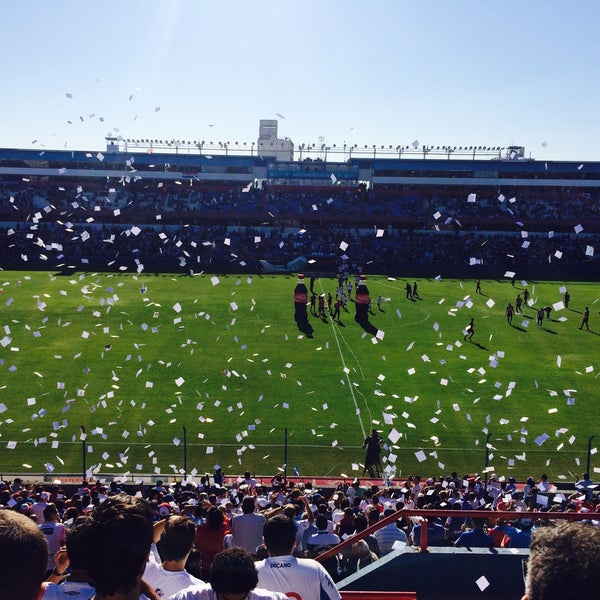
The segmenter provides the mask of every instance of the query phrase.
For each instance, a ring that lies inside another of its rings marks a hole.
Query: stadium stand
[[[547,276],[568,268],[570,278],[594,278],[598,272],[598,258],[592,251],[600,233],[600,166],[595,163],[578,164],[524,160],[350,159],[345,163],[268,161],[254,156],[215,156],[118,151],[105,153],[1,149],[0,154],[0,234],[5,241],[0,252],[0,265],[4,268],[81,268],[185,272],[246,270],[260,272],[261,261],[285,265],[299,255],[314,260],[315,270],[335,273],[343,263],[394,275],[416,266],[424,276],[433,276],[445,265],[473,275],[502,277],[505,270],[518,271],[521,276]],[[340,251],[341,241],[350,245],[346,252]]]

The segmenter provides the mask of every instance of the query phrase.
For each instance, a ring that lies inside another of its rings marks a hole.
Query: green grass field
[[[371,297],[384,296],[383,309],[371,317],[371,323],[383,336],[365,332],[354,320],[354,303],[342,317],[343,325],[311,318],[313,338],[302,335],[293,319],[293,290],[297,279],[289,276],[196,276],[75,273],[67,276],[36,272],[4,272],[0,277],[0,416],[1,472],[81,473],[83,446],[88,468],[110,475],[152,473],[167,477],[183,470],[183,427],[187,430],[188,472],[207,473],[218,462],[229,476],[246,470],[272,476],[284,463],[284,429],[289,431],[288,474],[297,466],[301,475],[353,476],[362,474],[362,440],[373,425],[397,442],[389,448],[396,475],[483,472],[486,440],[489,432],[490,464],[497,473],[522,478],[547,472],[552,480],[572,479],[584,470],[589,436],[600,434],[597,400],[600,347],[599,286],[591,283],[569,283],[571,309],[555,311],[541,329],[535,322],[535,310],[528,308],[508,326],[503,312],[523,286],[505,281],[482,281],[483,295],[475,295],[474,281],[418,279],[421,299],[413,303],[405,298],[404,281],[368,276]],[[528,282],[536,307],[562,301],[562,282]],[[471,316],[475,317],[476,332],[472,343],[463,341],[463,329]],[[578,330],[584,305],[591,306],[590,332]],[[334,279],[318,279],[315,289],[334,292]],[[81,425],[87,430],[84,444],[81,440]]]

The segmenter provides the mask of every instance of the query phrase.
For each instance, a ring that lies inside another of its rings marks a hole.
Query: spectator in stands
[[[223,551],[216,556],[212,564],[209,577],[210,589],[206,590],[200,590],[193,588],[187,588],[180,591],[171,596],[170,600],[289,600],[285,594],[278,592],[272,592],[256,587],[258,583],[258,575],[252,555],[241,548],[236,547]]]
[[[293,521],[284,515],[275,515],[265,523],[263,531],[264,544],[268,553],[268,558],[256,563],[258,574],[258,583],[262,588],[285,593],[292,597],[299,597],[305,600],[313,599],[318,600],[337,600],[341,597],[332,579],[324,567],[315,560],[295,557],[293,553],[296,537],[296,526]]]
[[[328,519],[325,515],[319,514],[314,521],[317,528],[317,532],[309,536],[307,540],[307,549],[309,553],[314,556],[321,553],[325,550],[330,548],[340,543],[340,539],[339,536],[329,531]]]
[[[427,546],[442,546],[446,545],[446,531],[439,517],[429,517],[427,525]],[[420,546],[421,532],[422,526],[420,521],[418,524],[413,527],[411,534],[411,543],[416,546]],[[426,507],[423,508],[433,508],[432,506]]]
[[[91,600],[95,594],[95,589],[89,582],[89,575],[82,565],[81,558],[83,550],[82,545],[83,532],[87,524],[87,517],[80,517],[68,532],[66,542],[66,548],[59,551],[55,556],[56,565],[50,577],[48,576],[43,600],[87,600]]]
[[[49,495],[46,491],[42,492],[36,493],[35,498],[35,502],[31,506],[31,514],[36,516],[38,524],[44,522],[44,517],[43,512],[48,504]]]
[[[473,529],[464,531],[454,543],[455,547],[475,547],[492,548],[494,545],[494,541],[492,537],[486,533],[484,529],[486,521],[485,518],[473,518],[472,521],[473,525]]]
[[[374,535],[378,542],[382,557],[383,556],[392,552],[394,544],[398,542],[408,545],[408,539],[405,533],[398,527],[396,522],[392,520],[392,522],[375,531],[373,535]],[[389,508],[384,510],[381,520],[392,515],[396,512],[394,509]]]
[[[577,523],[563,523],[555,527],[543,527],[535,531],[532,537],[530,555],[527,565],[527,572],[525,584],[525,594],[522,600],[577,600],[594,597],[600,588],[600,529],[589,524]]]
[[[377,539],[373,534],[370,534],[363,538],[369,547],[370,551],[374,552],[378,557],[381,556],[381,553]],[[369,527],[369,523],[366,516],[361,513],[355,517],[355,521],[356,533],[360,533]]]
[[[266,520],[265,516],[255,512],[255,498],[247,495],[242,501],[242,510],[243,514],[234,516],[231,522],[231,532],[233,536],[233,544],[244,549],[255,556],[258,547],[262,545],[262,537],[263,527]]]
[[[375,562],[378,558],[376,554],[370,550],[368,544],[364,540],[360,540],[353,544],[352,545],[351,550],[354,561],[354,571],[358,571],[363,568]]]
[[[504,524],[503,529],[505,536],[501,547],[520,548],[528,548],[530,545],[532,529],[534,525],[534,521],[530,518],[524,517],[515,522],[515,525]]]
[[[2,509],[0,513],[0,600],[39,600],[43,594],[43,584],[48,562],[48,545],[45,537],[32,520],[19,513],[10,510]]]
[[[96,600],[129,600],[139,597],[142,576],[153,538],[153,512],[147,501],[131,496],[120,495],[111,497],[94,508],[89,521],[82,534],[82,565],[88,572],[96,588]]]
[[[224,549],[224,537],[229,533],[229,529],[224,524],[224,513],[215,506],[211,506],[206,515],[206,522],[200,525],[196,530],[195,545],[196,549],[200,551],[202,555],[202,571],[203,579],[207,580],[211,565],[215,556]]]
[[[159,597],[167,598],[181,589],[192,586],[196,586],[200,589],[208,589],[209,585],[188,573],[185,569],[187,559],[193,547],[196,535],[196,527],[192,521],[182,516],[170,516],[170,517],[154,525],[154,542],[158,541],[161,562],[156,561],[154,552],[150,552],[150,559],[146,564],[143,577],[155,590]]]
[[[54,557],[66,541],[66,526],[60,522],[57,509],[54,503],[48,503],[43,511],[44,520],[39,526],[40,530],[46,537],[48,544],[49,551],[47,571],[48,576],[55,566]]]
[[[587,500],[591,500],[593,496],[593,492],[596,486],[594,486],[593,482],[590,478],[587,472],[583,474],[582,479],[575,483],[575,488],[581,493],[585,494]]]

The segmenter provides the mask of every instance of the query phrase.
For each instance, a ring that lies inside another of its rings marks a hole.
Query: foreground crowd
[[[20,480],[0,485],[0,600],[69,598],[118,600],[168,598],[175,600],[264,600],[291,597],[303,600],[333,600],[341,598],[334,582],[407,545],[420,545],[421,518],[403,516],[366,536],[359,536],[365,529],[405,508],[482,510],[481,518],[428,519],[428,545],[531,548],[527,599],[585,597],[557,594],[553,571],[564,571],[570,592],[600,583],[600,531],[598,522],[560,524],[560,510],[597,512],[596,487],[587,476],[577,483],[577,492],[564,500],[555,498],[545,475],[520,487],[513,480],[499,481],[493,475],[485,486],[477,477],[456,478],[456,474],[437,482],[413,477],[398,487],[364,489],[358,481],[340,487],[328,498],[306,486],[288,488],[282,477],[275,477],[266,488],[247,473],[231,486],[179,484],[171,488],[159,482],[153,487],[126,494],[116,483],[84,485],[68,499],[57,486],[23,486]],[[319,564],[314,558],[352,536],[363,537]],[[494,510],[514,510],[516,519],[509,522],[494,518]],[[577,585],[566,576],[568,570],[576,571]],[[571,565],[564,562],[571,553],[579,558]]]

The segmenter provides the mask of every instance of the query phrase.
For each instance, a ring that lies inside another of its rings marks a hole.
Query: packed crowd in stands
[[[327,588],[326,598],[340,598],[334,583],[395,551],[416,551],[421,541],[421,516],[402,516],[406,509],[439,510],[480,510],[481,517],[428,518],[427,526],[428,546],[496,548],[529,548],[535,530],[556,527],[565,512],[594,513],[600,508],[600,493],[586,472],[569,493],[560,492],[543,473],[537,480],[530,476],[524,484],[507,477],[452,474],[438,479],[413,476],[404,481],[365,486],[357,479],[339,484],[336,489],[320,490],[298,480],[289,481],[279,473],[270,480],[257,479],[247,472],[241,477],[227,478],[218,464],[213,475],[171,484],[159,480],[153,485],[126,486],[118,482],[83,482],[74,493],[67,493],[57,484],[27,484],[20,478],[0,483],[0,545],[6,511],[13,512],[35,524],[48,543],[49,554],[45,572],[50,581],[59,582],[70,574],[74,580],[98,583],[104,567],[94,564],[95,574],[81,575],[86,570],[86,547],[78,538],[94,540],[90,533],[98,520],[116,541],[108,513],[123,504],[142,502],[148,520],[152,549],[143,573],[151,598],[153,589],[160,597],[190,600],[181,590],[191,585],[198,592],[214,584],[214,568],[233,554],[256,562],[260,587],[285,593],[270,570],[272,558],[312,568],[320,589]],[[321,566],[306,561],[326,552],[352,537],[357,541],[321,561]],[[494,517],[495,510],[515,513],[512,521]],[[583,519],[588,527],[600,528],[598,520]],[[363,533],[387,518],[390,523]]]
[[[462,186],[449,188],[441,186],[381,186],[368,190],[363,186],[319,189],[263,185],[259,187],[220,183],[207,184],[189,180],[178,182],[131,182],[127,185],[117,180],[108,184],[98,179],[71,182],[58,178],[53,181],[4,181],[0,183],[0,209],[11,208],[30,213],[48,206],[54,211],[119,209],[133,217],[140,211],[219,213],[239,213],[266,218],[269,214],[298,215],[316,214],[337,216],[402,217],[407,220],[433,220],[432,215],[438,210],[444,217],[490,219],[513,224],[518,218],[539,223],[555,219],[597,220],[600,213],[597,190],[572,190],[568,188],[517,188],[505,190]]]
[[[489,188],[469,190],[427,186],[407,188],[384,186],[371,191],[364,188],[274,189],[244,188],[221,184],[189,186],[185,180],[182,185],[139,182],[123,185],[94,182],[36,181],[0,182],[0,235],[4,240],[0,257],[8,266],[45,263],[51,268],[55,263],[81,264],[92,258],[106,262],[134,260],[139,264],[151,258],[169,259],[173,268],[207,269],[210,265],[241,264],[257,270],[260,259],[280,264],[301,256],[317,260],[324,269],[334,269],[340,259],[342,242],[348,244],[347,259],[356,264],[370,264],[386,273],[401,265],[455,264],[460,265],[498,265],[510,269],[520,266],[583,265],[597,260],[598,253],[587,252],[597,244],[600,205],[593,190],[588,192],[541,188],[519,190],[520,196],[490,192]]]

